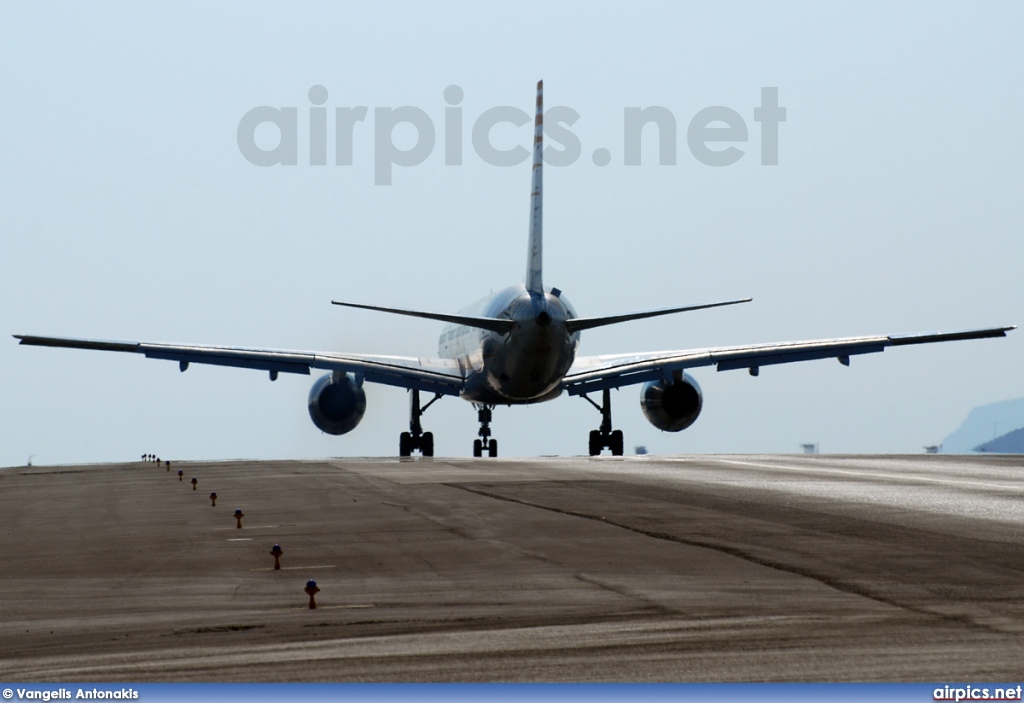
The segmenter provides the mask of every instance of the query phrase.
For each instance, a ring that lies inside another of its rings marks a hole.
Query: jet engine
[[[650,423],[663,431],[677,432],[687,428],[696,420],[702,408],[702,394],[699,386],[693,378],[684,373],[676,372],[678,374],[670,385],[663,380],[647,382],[641,389],[641,409]]]
[[[308,406],[310,416],[314,424],[325,433],[339,435],[349,432],[357,426],[363,417],[366,407],[365,392],[362,387],[362,378],[350,373],[336,371],[322,377],[314,383],[310,392]]]

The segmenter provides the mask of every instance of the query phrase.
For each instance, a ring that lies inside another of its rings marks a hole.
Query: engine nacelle
[[[693,378],[683,372],[670,386],[663,380],[647,382],[641,389],[641,409],[650,423],[663,431],[678,432],[692,425],[700,414],[702,407],[702,394],[699,386]]]
[[[363,417],[366,407],[365,392],[362,387],[361,378],[357,378],[354,374],[336,371],[322,377],[314,383],[310,392],[308,406],[310,416],[314,424],[325,433],[339,435],[349,432],[357,426]]]

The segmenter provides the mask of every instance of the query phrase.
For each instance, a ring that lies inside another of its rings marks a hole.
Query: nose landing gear
[[[581,396],[601,412],[602,416],[602,421],[599,429],[591,431],[589,435],[589,456],[598,456],[604,448],[610,449],[613,456],[622,456],[624,444],[623,434],[621,430],[612,430],[610,390],[606,388],[602,392],[602,404],[598,405],[586,395]]]
[[[413,451],[419,451],[423,457],[432,457],[434,453],[433,436],[431,432],[423,432],[420,419],[423,413],[435,402],[442,397],[442,393],[436,393],[434,398],[421,408],[419,390],[413,389],[411,393],[410,410],[410,431],[400,433],[400,457],[409,457]]]
[[[491,435],[489,424],[492,418],[492,410],[493,406],[485,405],[475,405],[478,411],[478,420],[481,426],[479,432],[480,439],[474,440],[473,447],[473,456],[478,458],[482,456],[485,450],[489,457],[493,458],[497,457],[497,441],[489,436]]]

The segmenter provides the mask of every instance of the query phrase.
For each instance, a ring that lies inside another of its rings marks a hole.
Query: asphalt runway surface
[[[348,459],[320,462],[173,463],[171,472],[150,463],[0,469],[0,681],[23,681],[1009,681],[1024,681],[1024,457],[744,455],[551,459]],[[312,611],[303,587],[310,578],[321,588]],[[269,551],[276,542],[284,549],[279,572]],[[237,507],[245,513],[239,530],[232,515]]]

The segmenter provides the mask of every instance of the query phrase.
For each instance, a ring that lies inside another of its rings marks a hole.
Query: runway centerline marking
[[[271,567],[265,568],[254,568],[249,570],[253,572],[271,571],[278,570],[284,571],[291,570],[302,570],[325,569],[330,569],[337,568],[337,565],[313,565],[311,566],[296,566],[282,567],[279,569],[275,569]]]

